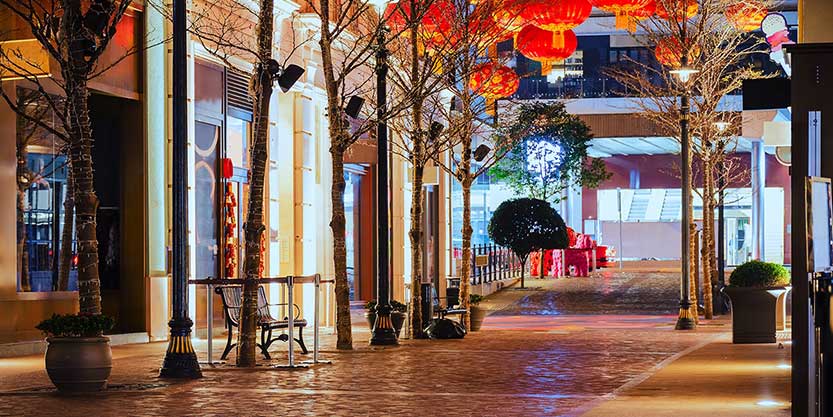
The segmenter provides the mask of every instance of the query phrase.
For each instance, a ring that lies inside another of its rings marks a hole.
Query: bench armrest
[[[298,305],[297,304],[293,304],[295,310],[295,314],[294,319],[296,320],[300,318],[300,309]],[[287,303],[267,303],[267,306],[286,306],[289,304]]]

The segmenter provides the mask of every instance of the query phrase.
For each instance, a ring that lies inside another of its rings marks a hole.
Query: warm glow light
[[[779,402],[771,400],[764,400],[756,402],[756,405],[764,407],[773,407],[782,406],[783,404]]]
[[[692,75],[698,73],[699,71],[695,69],[687,67],[682,67],[668,72],[670,73],[678,78],[681,83],[687,83],[690,79]]]
[[[776,367],[780,369],[790,369],[792,368],[790,364],[778,364]]]
[[[722,121],[717,121],[719,122],[714,122],[714,125],[718,132],[722,134],[723,133],[728,130],[728,129],[731,125],[731,123]]]

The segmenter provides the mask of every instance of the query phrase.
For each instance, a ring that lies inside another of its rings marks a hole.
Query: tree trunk
[[[705,319],[709,320],[713,319],[712,281],[712,259],[714,255],[710,250],[711,248],[710,241],[713,235],[714,224],[713,213],[714,206],[713,199],[712,170],[714,165],[708,160],[704,160],[703,220],[703,231],[701,245],[701,267],[703,279],[702,289],[703,293],[704,313]]]
[[[422,238],[423,232],[423,178],[424,167],[415,159],[413,169],[414,169],[412,194],[411,211],[410,230],[409,234],[411,246],[411,325],[413,338],[417,339],[421,339],[426,337],[423,331],[423,327],[421,313],[421,288],[422,278],[424,271],[422,270],[423,252]]]
[[[545,251],[542,247],[539,252],[539,264],[540,279],[544,279],[545,269]]]
[[[237,367],[252,367],[256,365],[257,324],[258,318],[257,303],[261,261],[261,249],[262,235],[265,228],[263,220],[264,192],[265,175],[267,166],[269,134],[269,114],[272,91],[272,80],[265,64],[272,58],[273,22],[273,10],[274,4],[272,0],[260,0],[257,31],[259,63],[255,67],[252,77],[255,97],[253,111],[255,119],[252,142],[250,149],[250,169],[249,182],[250,190],[245,229],[245,252],[243,290],[237,350]],[[293,306],[288,306],[288,314],[294,314]]]
[[[93,140],[89,116],[88,98],[89,94],[85,79],[68,67],[64,72],[67,94],[67,109],[71,123],[69,127],[71,168],[75,183],[76,234],[77,240],[79,301],[81,314],[101,314],[101,304],[98,255],[98,243],[96,233],[96,220],[99,201],[94,189],[94,179],[91,151]]]
[[[464,158],[461,164],[461,169],[466,172],[466,176],[462,182],[463,215],[462,218],[463,223],[462,230],[462,263],[460,283],[460,287],[461,307],[468,312],[463,315],[461,322],[467,331],[470,329],[470,313],[468,315],[470,286],[471,266],[472,255],[471,250],[471,242],[473,231],[471,223],[471,188],[472,182],[470,170],[470,163],[467,158]]]
[[[60,258],[58,276],[58,282],[56,288],[59,291],[67,291],[69,286],[69,278],[71,270],[72,258],[73,229],[74,221],[74,182],[70,163],[67,176],[67,193],[63,204],[64,208],[64,212],[63,221],[64,225],[61,236],[60,245],[61,245],[59,254]]]
[[[691,303],[690,311],[695,323],[699,323],[699,313],[698,309],[699,303],[697,291],[697,279],[696,258],[697,256],[695,240],[696,242],[696,226],[692,221],[689,225],[690,234],[689,247],[690,252],[689,263],[689,269],[690,273],[689,278],[689,295]]]
[[[344,193],[345,189],[343,151],[334,145],[330,147],[333,163],[332,180],[333,184],[331,194],[333,211],[330,226],[333,232],[334,248],[335,287],[336,311],[337,349],[352,350],[352,340],[349,293],[349,283],[347,279],[346,246],[346,220],[344,210]]]
[[[27,237],[25,219],[25,202],[26,194],[25,190],[18,189],[17,194],[17,252],[20,258],[20,291],[26,292],[31,291],[31,286],[28,250],[26,243]]]
[[[521,261],[521,272],[520,287],[521,289],[525,288],[524,285],[525,272],[525,268],[528,257],[528,255],[524,257],[518,257]]]

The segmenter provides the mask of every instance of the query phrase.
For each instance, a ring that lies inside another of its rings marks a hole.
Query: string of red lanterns
[[[534,0],[527,4],[520,15],[537,27],[551,32],[551,46],[555,48],[563,48],[565,45],[564,32],[572,29],[579,25],[588,19],[592,10],[592,4],[587,0],[557,0],[554,2],[551,0]]]
[[[736,29],[747,32],[757,30],[761,28],[761,22],[768,13],[766,6],[762,2],[755,0],[747,0],[735,3],[727,7],[725,14],[727,19]]]

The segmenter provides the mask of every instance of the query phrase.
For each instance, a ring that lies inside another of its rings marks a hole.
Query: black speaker
[[[358,96],[351,96],[349,99],[345,109],[345,112],[349,117],[354,118],[358,117],[362,107],[365,100]]]
[[[280,88],[284,93],[288,91],[298,80],[303,74],[305,70],[301,67],[294,64],[290,64],[283,70],[281,74],[278,78],[278,84]]]

